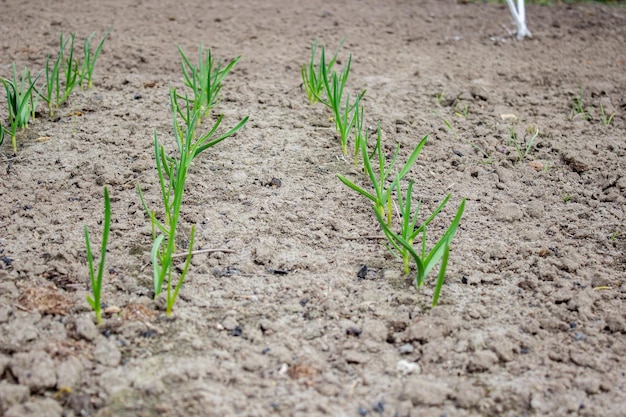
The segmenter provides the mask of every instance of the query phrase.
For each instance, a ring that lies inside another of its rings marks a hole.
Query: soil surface
[[[46,55],[57,53],[60,33],[76,32],[78,41],[114,26],[97,63],[92,90],[76,91],[52,118],[41,103],[35,122],[19,135],[16,157],[7,138],[0,151],[0,416],[21,416],[623,416],[626,405],[626,8],[590,3],[526,7],[532,38],[516,42],[507,5],[443,1],[229,1],[99,1],[88,5],[67,1],[0,1],[1,76],[9,77],[11,63],[37,71],[44,67]],[[365,88],[366,125],[373,129],[380,120],[387,152],[400,143],[403,162],[424,135],[430,136],[411,174],[424,219],[449,192],[451,201],[429,229],[430,242],[439,237],[464,197],[468,203],[451,250],[446,282],[438,308],[430,309],[435,273],[418,292],[398,261],[386,250],[369,201],[346,188],[335,176],[340,173],[363,185],[365,177],[342,152],[328,111],[322,104],[309,104],[299,76],[316,38],[333,52],[345,36],[337,68],[352,54],[352,69],[347,86],[352,95]],[[237,134],[198,156],[190,170],[182,213],[181,251],[194,223],[197,228],[195,248],[227,249],[195,256],[171,318],[165,318],[162,298],[153,301],[150,226],[135,188],[140,181],[149,204],[158,208],[159,190],[153,155],[153,130],[170,151],[174,147],[168,86],[182,87],[178,44],[193,58],[201,42],[222,60],[243,56],[225,82],[215,114],[224,114],[224,128],[250,115],[249,123]],[[110,187],[113,216],[103,297],[108,308],[104,324],[98,328],[86,299],[90,289],[83,232],[86,223],[97,246],[102,234],[103,184]],[[572,113],[572,104],[582,89],[583,114]],[[0,113],[6,124],[6,102],[3,94]],[[600,111],[614,118],[605,126]]]

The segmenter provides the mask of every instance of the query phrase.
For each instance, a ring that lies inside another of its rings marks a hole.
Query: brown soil
[[[77,32],[79,38],[114,27],[96,67],[94,89],[76,92],[53,119],[44,110],[20,137],[16,158],[6,140],[0,152],[0,416],[623,416],[626,402],[626,48],[626,9],[598,4],[527,6],[528,23],[534,37],[518,43],[510,33],[512,21],[505,5],[443,1],[306,1],[297,5],[287,0],[231,1],[100,1],[88,6],[67,1],[3,1],[0,16],[2,76],[9,76],[11,62],[37,70],[57,47],[59,33]],[[308,104],[299,76],[315,37],[333,49],[347,36],[340,58],[353,57],[349,91],[368,90],[364,102],[368,126],[380,120],[388,150],[400,142],[402,160],[426,133],[430,139],[411,175],[426,213],[450,192],[452,201],[429,232],[434,238],[451,219],[463,196],[468,199],[465,214],[453,245],[440,307],[429,309],[433,277],[418,293],[377,238],[380,232],[367,201],[340,184],[336,173],[363,180],[350,161],[344,161],[325,107]],[[228,127],[250,114],[246,128],[198,157],[190,173],[182,218],[185,233],[197,224],[196,247],[234,250],[196,256],[171,320],[151,298],[150,229],[135,188],[139,180],[152,206],[158,203],[158,187],[152,152],[153,128],[163,142],[173,143],[167,87],[182,84],[177,44],[194,57],[200,42],[224,59],[243,57],[225,82],[218,111]],[[100,239],[104,183],[111,189],[113,214],[104,299],[109,309],[104,325],[97,328],[86,300],[89,289],[82,226],[87,223],[96,242]],[[539,128],[535,145],[521,161],[509,141],[510,128],[523,143]],[[588,120],[571,112],[581,85]],[[600,106],[615,117],[607,127],[601,122]],[[370,270],[363,280],[356,275],[363,264]],[[6,103],[0,104],[6,122]]]

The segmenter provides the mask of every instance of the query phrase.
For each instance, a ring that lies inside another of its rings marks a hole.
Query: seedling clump
[[[510,126],[508,130],[508,141],[507,145],[515,149],[517,162],[522,161],[525,157],[529,155],[535,145],[535,141],[539,134],[539,128],[535,126],[530,126],[526,129],[526,133],[531,135],[529,139],[521,142],[520,141],[516,132],[515,131],[514,127]]]
[[[83,82],[87,81],[87,88],[91,89],[93,85],[92,80],[93,73],[97,59],[101,52],[103,46],[106,39],[113,29],[110,27],[104,35],[93,54],[91,52],[91,41],[95,34],[95,32],[91,33],[85,40],[83,49],[84,53],[82,68],[80,72],[80,78],[79,83],[82,89],[83,85]]]
[[[346,83],[349,75],[351,63],[351,55],[347,64],[339,76],[335,71],[329,76],[324,65],[322,68],[322,78],[324,85],[324,90],[326,93],[326,100],[319,100],[332,110],[336,128],[339,133],[343,155],[348,155],[347,145],[348,137],[352,131],[356,120],[356,114],[361,100],[365,93],[365,90],[355,97],[355,103],[351,103],[349,93],[346,93],[345,104],[343,100],[343,95]]]
[[[325,49],[324,45],[321,46],[321,51],[319,63],[315,64],[317,49],[317,40],[314,41],[311,48],[311,58],[309,64],[303,66],[301,72],[304,89],[311,104],[321,100],[321,97],[324,91],[324,86],[325,82],[323,73],[332,74],[332,69],[337,60],[338,53],[345,40],[345,37],[340,43],[334,55],[327,64],[326,62]]]
[[[82,86],[85,82],[88,89],[92,88],[93,84],[92,78],[96,62],[100,54],[106,39],[113,29],[111,27],[105,34],[92,55],[91,42],[96,32],[90,34],[84,41],[83,52],[84,56],[82,61],[75,57],[74,50],[75,34],[73,33],[65,38],[63,34],[60,35],[59,44],[59,51],[55,60],[51,64],[51,56],[47,56],[45,70],[46,78],[44,88],[36,90],[39,95],[48,105],[48,110],[51,117],[53,114],[53,108],[57,108],[68,99],[74,89],[78,85]]]
[[[343,99],[352,61],[350,57],[341,74],[331,70],[337,58],[336,54],[327,66],[325,59],[325,50],[323,46],[319,63],[316,70],[315,61],[316,41],[313,45],[310,63],[302,69],[303,84],[310,102],[319,101],[331,109],[337,130],[340,135],[343,155],[347,155],[347,140],[353,129],[355,133],[354,164],[358,165],[359,155],[363,161],[365,172],[371,184],[372,192],[369,186],[359,186],[339,173],[338,178],[348,187],[370,200],[376,218],[388,242],[388,249],[403,260],[405,274],[410,273],[410,261],[413,260],[417,269],[415,284],[417,288],[422,287],[430,271],[441,261],[438,277],[432,302],[433,306],[437,305],[444,280],[449,256],[450,244],[459,226],[466,200],[462,201],[450,226],[430,251],[427,251],[427,227],[443,209],[449,200],[451,195],[446,196],[433,213],[418,226],[419,202],[414,211],[412,204],[414,182],[410,180],[405,192],[401,183],[411,170],[427,140],[427,136],[423,138],[411,154],[402,168],[398,171],[395,166],[400,149],[399,144],[389,163],[382,147],[380,122],[378,125],[375,149],[369,154],[368,149],[368,131],[363,129],[364,117],[364,107],[360,103],[366,91],[359,93],[352,103],[348,94]],[[461,109],[454,107],[460,117],[466,117],[469,110],[467,105]],[[434,111],[440,117],[456,137],[456,133],[448,121]],[[415,250],[414,243],[419,237],[421,245]],[[400,219],[394,220],[393,211],[394,206]],[[437,97],[439,105],[443,99],[443,93]],[[377,164],[371,163],[378,154]],[[393,231],[398,225],[401,233]]]
[[[249,121],[247,116],[234,127],[221,135],[217,132],[224,116],[220,116],[206,134],[196,134],[201,117],[208,111],[206,105],[210,106],[216,102],[219,88],[212,93],[206,90],[217,84],[207,83],[196,83],[193,100],[186,94],[179,94],[175,88],[170,88],[170,103],[172,111],[174,135],[177,151],[168,155],[163,144],[160,144],[155,130],[153,143],[164,214],[164,218],[158,219],[155,210],[149,209],[139,183],[137,187],[141,201],[151,222],[153,234],[153,244],[151,252],[151,259],[153,266],[153,279],[155,298],[163,291],[163,284],[167,282],[166,315],[170,316],[177,296],[187,273],[191,260],[195,236],[195,225],[191,229],[185,263],[174,285],[175,268],[174,263],[180,216],[186,179],[192,162],[200,153],[238,132]],[[233,65],[227,65],[228,71],[208,64],[206,80],[221,80]],[[197,80],[198,71],[193,68],[191,80]],[[195,99],[202,97],[202,104]]]
[[[12,67],[13,73],[13,80],[0,78],[0,82],[3,84],[6,93],[8,110],[10,133],[12,141],[13,153],[17,153],[16,135],[19,128],[25,129],[28,125],[30,118],[34,116],[37,102],[36,97],[33,92],[37,80],[41,74],[41,71],[33,78],[29,69],[25,68],[20,78],[18,78],[17,71],[14,63]],[[5,129],[0,127],[0,143],[2,143]]]
[[[74,54],[75,33],[66,38],[61,34],[59,40],[59,51],[55,60],[51,62],[51,56],[47,56],[45,68],[33,77],[29,69],[26,67],[19,78],[14,64],[12,65],[13,75],[12,79],[7,79],[0,77],[0,81],[3,85],[6,93],[8,110],[8,124],[3,127],[0,121],[0,144],[2,144],[6,131],[11,135],[13,150],[17,154],[16,134],[19,128],[25,129],[32,118],[34,120],[39,97],[47,103],[49,115],[53,116],[53,108],[57,108],[68,99],[75,87],[86,82],[88,88],[92,88],[92,77],[96,61],[102,49],[105,39],[113,29],[109,29],[92,55],[91,48],[91,41],[95,33],[91,34],[84,42],[84,57],[82,63]],[[37,87],[36,82],[45,71],[45,82],[43,86]]]
[[[362,119],[363,108],[359,105],[366,91],[363,91],[356,95],[353,103],[350,99],[350,93],[344,93],[350,70],[352,57],[351,54],[346,65],[340,73],[332,70],[337,60],[338,51],[345,40],[343,39],[337,51],[328,64],[326,63],[325,46],[321,46],[321,56],[316,68],[315,62],[317,46],[317,41],[313,42],[311,59],[308,66],[303,66],[302,73],[303,85],[310,103],[320,102],[329,108],[332,112],[332,119],[339,134],[343,156],[348,156],[348,140],[355,126],[362,125]],[[357,127],[355,135],[355,144],[354,151],[355,157],[359,152],[359,142],[361,133]],[[357,158],[354,163],[357,164]]]
[[[443,209],[451,195],[446,196],[437,208],[425,221],[418,225],[419,202],[413,214],[412,205],[412,191],[415,183],[411,180],[404,194],[402,190],[401,182],[411,169],[427,140],[427,136],[422,139],[400,171],[394,171],[397,158],[400,147],[398,146],[389,164],[386,163],[386,156],[382,153],[380,124],[379,125],[375,152],[369,156],[367,148],[367,139],[361,142],[361,155],[363,159],[366,172],[376,193],[371,193],[338,173],[339,179],[347,186],[372,201],[372,207],[376,218],[388,242],[388,247],[391,252],[400,256],[403,261],[404,271],[407,275],[410,271],[410,260],[414,260],[417,270],[415,285],[418,289],[422,287],[428,274],[442,260],[436,284],[432,302],[433,306],[437,305],[441,289],[445,279],[450,244],[458,228],[465,206],[465,200],[462,201],[456,215],[448,229],[430,251],[427,251],[427,227]],[[396,225],[393,218],[393,206],[398,207],[400,233],[396,233],[393,229]],[[378,176],[372,166],[371,159],[374,154],[378,154]],[[417,237],[421,237],[421,244],[417,249],[413,246]],[[392,172],[396,172],[392,180],[388,179]]]
[[[221,89],[223,80],[237,63],[241,57],[239,56],[230,61],[227,65],[223,66],[221,60],[215,61],[210,49],[204,49],[201,45],[198,54],[198,63],[194,66],[179,45],[178,49],[182,59],[181,63],[184,84],[191,89],[193,94],[192,101],[193,112],[198,112],[198,124],[218,102],[218,96]]]

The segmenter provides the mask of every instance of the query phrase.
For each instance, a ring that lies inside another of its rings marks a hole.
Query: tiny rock
[[[399,351],[401,354],[405,354],[412,353],[414,350],[414,348],[412,344],[408,343],[399,347]]]
[[[396,365],[396,370],[400,375],[405,376],[412,374],[417,374],[421,373],[421,369],[419,364],[405,360],[399,360]]]
[[[542,162],[538,161],[531,161],[527,164],[536,171],[539,172],[543,170],[544,166],[544,165]]]
[[[231,316],[227,316],[222,322],[221,324],[224,329],[231,331],[235,329],[238,325],[238,323],[235,318]]]
[[[117,306],[109,306],[103,310],[104,314],[109,315],[117,314],[121,312],[121,308]]]

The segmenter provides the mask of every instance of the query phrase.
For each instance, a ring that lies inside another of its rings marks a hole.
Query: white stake
[[[517,28],[517,39],[520,40],[526,37],[530,37],[532,36],[526,25],[525,14],[525,0],[517,0],[517,8],[512,0],[507,0],[508,5],[511,13],[515,21]]]

